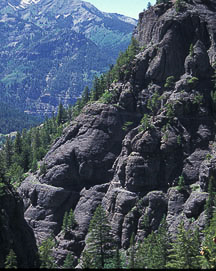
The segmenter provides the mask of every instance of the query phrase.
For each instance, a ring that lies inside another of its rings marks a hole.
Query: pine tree
[[[17,258],[15,252],[11,249],[9,252],[9,253],[6,258],[5,265],[5,269],[17,269]]]
[[[6,142],[4,146],[5,163],[5,165],[7,169],[10,168],[10,167],[12,163],[12,162],[13,146],[12,141],[10,137],[7,137]]]
[[[100,95],[99,79],[97,76],[96,76],[93,82],[93,87],[91,91],[91,100],[93,101],[97,101],[99,99]]]
[[[62,103],[60,103],[59,106],[57,116],[56,121],[58,125],[59,127],[59,125],[64,123],[66,120],[66,112],[64,108]]]
[[[157,264],[156,268],[161,269],[165,269],[168,259],[168,250],[170,249],[170,245],[171,237],[168,231],[168,225],[166,221],[166,219],[165,215],[162,219],[157,232],[156,237],[156,247],[158,252],[157,253]]]
[[[22,140],[20,132],[17,132],[16,137],[14,143],[14,152],[19,155],[21,154],[22,150]]]
[[[66,232],[67,231],[68,219],[68,212],[66,211],[63,218],[62,229],[63,232]]]
[[[40,268],[46,268],[51,269],[56,267],[55,263],[54,262],[54,257],[52,255],[52,250],[55,244],[53,239],[52,237],[48,237],[47,239],[42,242],[39,248],[39,253],[41,265]]]
[[[148,2],[147,7],[147,9],[150,9],[152,6],[151,2]]]
[[[63,232],[66,232],[72,230],[77,224],[77,222],[76,222],[74,214],[73,209],[69,209],[71,210],[68,212],[66,211],[63,218],[62,228]]]
[[[88,86],[86,86],[83,91],[82,94],[81,101],[82,107],[86,105],[90,99],[89,94],[89,90]]]
[[[150,233],[143,241],[139,243],[136,255],[136,266],[137,268],[148,269],[165,269],[168,258],[168,250],[170,247],[170,237],[168,232],[168,228],[165,217],[164,217],[161,222],[159,227],[157,231],[155,232]]]
[[[206,223],[207,225],[208,227],[209,225],[211,217],[212,219],[213,212],[213,208],[215,205],[215,181],[213,176],[211,176],[209,180],[208,189],[208,196],[205,206],[205,211],[207,219]]]
[[[202,269],[216,269],[216,212],[214,212],[211,219],[210,219],[209,223],[206,227],[204,231],[204,241],[203,241],[200,254],[201,254],[200,258],[201,262],[201,265]]]
[[[176,239],[171,244],[171,249],[169,250],[170,254],[168,258],[169,258],[169,260],[166,266],[167,268],[178,269],[199,269],[200,267],[199,252],[200,248],[200,244],[199,239],[194,240],[194,235],[197,239],[197,234],[196,236],[191,230],[186,231],[184,227],[184,223],[183,222],[179,225],[178,229],[178,233]]]
[[[77,222],[76,222],[74,214],[73,209],[70,209],[68,216],[68,225],[69,229],[72,229],[76,226]]]
[[[73,254],[69,252],[66,257],[63,264],[63,269],[75,269],[74,264],[74,258]]]
[[[40,171],[39,175],[45,175],[47,171],[47,167],[45,163],[43,162],[40,167]]]
[[[135,245],[135,235],[133,232],[132,235],[130,239],[129,257],[129,261],[128,266],[129,269],[135,269],[135,258],[136,254]]]
[[[86,245],[85,253],[82,256],[82,260],[85,264],[85,266],[87,261],[88,265],[88,268],[92,268],[103,269],[106,263],[108,263],[111,258],[112,260],[113,254],[113,239],[111,234],[111,230],[105,211],[101,205],[99,205],[96,209],[90,223]]]

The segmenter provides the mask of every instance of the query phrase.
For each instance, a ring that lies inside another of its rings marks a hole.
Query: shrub
[[[111,102],[113,95],[110,91],[106,90],[105,91],[99,100],[100,102],[105,103],[111,103]]]
[[[181,190],[185,189],[185,181],[183,176],[181,176],[183,175],[179,176],[177,188],[179,191],[183,191]]]
[[[129,121],[127,122],[125,122],[122,128],[123,131],[128,131],[131,125],[132,127],[133,123],[134,122]]]
[[[189,79],[188,78],[187,82],[190,87],[195,87],[197,84],[199,80],[197,77],[193,77]]]
[[[140,133],[141,131],[145,131],[153,126],[151,126],[151,121],[149,115],[145,114],[144,114],[143,118],[142,118],[140,123],[141,125],[140,130],[139,128]]]
[[[173,88],[174,86],[175,81],[175,77],[173,76],[169,76],[168,78],[167,76],[166,82],[164,86],[164,87],[169,88]]]

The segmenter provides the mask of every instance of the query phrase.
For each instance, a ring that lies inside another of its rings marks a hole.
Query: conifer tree
[[[72,253],[68,253],[64,261],[63,268],[64,269],[74,269],[74,255],[73,257]]]
[[[10,167],[12,163],[12,162],[13,146],[12,141],[10,137],[7,137],[6,142],[4,148],[5,161],[5,165],[7,169],[10,168]]]
[[[168,228],[165,217],[162,220],[158,229],[156,232],[151,232],[143,241],[139,243],[136,255],[136,266],[137,268],[148,269],[165,269],[167,261],[168,261],[168,250],[170,247],[170,237],[168,232]]]
[[[5,265],[5,269],[17,269],[17,257],[14,251],[11,249],[9,252],[9,253],[6,258]]]
[[[211,217],[212,218],[214,206],[215,206],[215,181],[213,176],[211,176],[209,180],[208,189],[208,196],[205,206],[205,211],[207,219],[206,223],[208,227],[209,225]]]
[[[85,253],[83,253],[82,258],[82,260],[84,264],[88,263],[88,268],[92,268],[103,269],[106,263],[108,263],[111,258],[112,260],[113,254],[113,245],[114,247],[113,239],[111,234],[111,230],[105,211],[101,205],[99,205],[96,209],[92,218],[90,222],[86,245]]]
[[[82,94],[81,101],[82,107],[86,105],[90,99],[89,94],[89,90],[88,86],[86,86],[83,91]]]
[[[54,241],[52,237],[48,237],[47,239],[42,242],[39,248],[39,252],[40,260],[41,263],[40,268],[46,268],[51,269],[56,267],[56,264],[54,262],[54,257],[52,255],[52,250],[55,244],[54,245]]]
[[[99,78],[96,76],[93,82],[93,87],[91,91],[91,99],[92,101],[96,101],[98,100],[100,96],[100,91],[101,93],[99,85]]]
[[[178,233],[176,239],[171,244],[171,249],[169,250],[170,254],[168,258],[169,258],[169,260],[166,266],[167,268],[176,269],[199,269],[200,267],[199,253],[200,251],[200,242],[197,234],[195,234],[190,230],[185,230],[183,221],[181,222],[178,228]],[[194,237],[196,237],[195,241]]]
[[[116,246],[116,250],[113,258],[113,268],[118,269],[116,270],[123,268],[123,262],[122,264],[121,254],[118,246]]]
[[[58,125],[59,127],[59,125],[64,123],[66,120],[66,112],[64,108],[62,103],[60,103],[59,106],[57,116],[56,121]]]
[[[201,268],[204,269],[216,269],[216,212],[214,212],[213,215],[204,231],[204,241],[203,241],[200,254],[201,254],[200,258],[201,262]]]
[[[66,232],[71,230],[76,226],[77,222],[76,222],[74,214],[73,209],[69,209],[71,210],[68,212],[66,211],[64,215],[63,220],[62,228],[63,232]]]
[[[136,266],[135,263],[136,252],[135,247],[135,235],[133,232],[132,235],[130,239],[129,257],[129,261],[128,266],[129,269],[135,269]]]
[[[16,135],[16,137],[14,143],[14,152],[19,155],[21,154],[22,150],[22,141],[20,132],[18,131]]]

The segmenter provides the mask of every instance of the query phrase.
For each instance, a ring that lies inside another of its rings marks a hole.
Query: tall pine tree
[[[106,263],[109,263],[110,259],[112,259],[114,254],[114,244],[110,226],[106,215],[105,211],[100,204],[96,209],[92,218],[90,222],[88,234],[86,244],[86,248],[82,256],[82,260],[84,264],[88,263],[89,266],[86,267],[90,268],[103,269]]]
[[[198,232],[194,232],[191,230],[187,230],[184,228],[184,224],[185,223],[181,222],[178,228],[178,233],[176,239],[171,244],[171,249],[169,250],[170,254],[169,256],[169,260],[166,266],[167,268],[176,269],[199,269],[200,267],[200,261],[199,257],[200,253],[200,243],[199,236]]]

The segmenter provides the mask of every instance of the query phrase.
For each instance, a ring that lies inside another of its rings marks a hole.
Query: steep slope
[[[82,1],[76,0],[71,1],[61,0],[50,1],[46,0],[36,1],[7,1],[5,0],[1,2],[0,19],[0,32],[2,38],[0,44],[1,51],[0,58],[0,77],[1,89],[0,93],[3,101],[12,104],[15,102],[18,107],[32,114],[50,114],[55,111],[60,101],[65,105],[72,104],[80,94],[86,85],[90,86],[92,81],[95,76],[107,70],[115,60],[121,50],[123,51],[129,44],[136,21],[132,19],[119,15],[102,13],[93,6],[88,3]]]
[[[63,135],[52,147],[45,157],[46,171],[43,175],[38,174],[31,175],[23,182],[19,190],[25,202],[25,217],[33,229],[38,241],[54,233],[59,243],[54,253],[57,264],[61,266],[69,250],[78,259],[85,246],[85,239],[91,217],[98,204],[102,203],[108,215],[115,238],[121,248],[125,249],[129,247],[131,235],[135,233],[135,241],[142,240],[148,233],[143,227],[143,220],[148,216],[150,229],[156,230],[164,214],[169,227],[169,232],[174,236],[180,222],[183,221],[188,229],[197,225],[200,231],[204,228],[206,220],[204,206],[208,195],[207,190],[210,177],[216,178],[215,139],[215,103],[214,94],[216,90],[212,80],[215,70],[214,64],[216,59],[216,11],[213,0],[207,4],[201,1],[191,1],[178,8],[173,4],[158,4],[141,14],[135,35],[141,47],[141,51],[130,64],[130,68],[123,66],[121,72],[121,80],[112,84],[109,92],[112,97],[110,104],[95,103],[87,105],[80,116],[65,130]],[[78,226],[65,235],[61,230],[64,213],[72,207]],[[179,189],[179,182],[183,178],[185,188]]]

